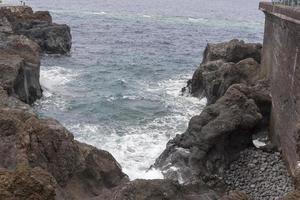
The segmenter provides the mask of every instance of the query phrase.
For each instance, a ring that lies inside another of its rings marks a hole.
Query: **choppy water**
[[[73,47],[71,56],[45,56],[42,61],[41,74],[41,83],[44,89],[44,97],[34,106],[41,115],[54,117],[64,124],[75,136],[79,140],[109,151],[120,163],[131,179],[140,178],[161,178],[161,174],[156,171],[146,172],[149,167],[163,150],[168,140],[184,131],[191,116],[199,114],[204,106],[205,102],[192,97],[180,97],[180,90],[202,59],[201,55],[207,42],[218,42],[236,38],[240,38],[249,41],[261,41],[263,34],[263,15],[258,9],[258,0],[153,0],[53,0],[49,1],[31,0],[26,2],[37,10],[50,10],[55,22],[66,23],[71,26],[73,38]]]

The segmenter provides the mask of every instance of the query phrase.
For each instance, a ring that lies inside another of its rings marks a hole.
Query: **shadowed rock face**
[[[10,34],[24,35],[39,44],[42,50],[47,53],[52,54],[64,54],[70,52],[72,41],[71,43],[72,38],[70,32],[70,28],[66,25],[61,25],[52,23],[52,18],[48,11],[39,11],[34,13],[30,7],[22,6],[8,6],[0,8],[0,32]]]
[[[242,83],[247,84],[251,84],[258,80],[260,69],[259,63],[260,63],[261,44],[247,44],[242,41],[237,40],[233,40],[226,43],[208,44],[205,51],[204,50],[203,62],[195,72],[192,78],[189,82],[188,87],[192,95],[197,96],[205,96],[207,99],[209,104],[215,103],[217,99],[221,97],[232,84]]]
[[[23,36],[8,36],[10,37],[5,37],[0,40],[0,68],[1,72],[0,77],[0,85],[6,90],[8,94],[15,96],[24,102],[31,104],[37,99],[42,97],[42,90],[39,82],[40,70],[40,56],[39,58],[40,49],[38,45],[34,42]]]
[[[155,166],[162,170],[166,177],[186,181],[193,179],[200,179],[212,186],[221,182],[217,177],[222,176],[224,168],[239,155],[240,151],[252,145],[252,134],[260,128],[263,116],[257,104],[265,95],[255,88],[262,88],[263,86],[250,87],[242,84],[237,84],[231,86],[226,92],[224,96],[219,99],[216,103],[206,107],[200,115],[193,117],[190,121],[187,131],[181,135],[177,135],[173,140],[169,141],[165,150],[156,161]]]
[[[244,41],[235,39],[228,42],[221,43],[215,44],[208,44],[205,49],[202,64],[209,62],[209,61],[222,60],[225,62],[231,62],[236,63],[244,59],[248,58],[252,58],[258,62],[259,64],[261,60],[261,53],[262,45],[258,43],[245,43]]]

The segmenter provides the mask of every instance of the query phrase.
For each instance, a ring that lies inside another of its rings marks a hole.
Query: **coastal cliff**
[[[110,153],[75,140],[73,135],[56,120],[49,118],[42,118],[35,113],[29,105],[43,96],[39,81],[40,71],[40,57],[43,53],[68,54],[71,48],[71,35],[69,26],[52,23],[52,16],[46,11],[33,12],[31,8],[26,6],[6,6],[0,8],[0,158],[0,200],[23,200],[27,199],[42,200],[105,200],[228,200],[269,199],[281,197],[293,190],[294,184],[284,164],[280,150],[269,138],[271,134],[270,125],[272,98],[269,79],[262,73],[264,68],[261,55],[262,45],[236,40],[215,44],[208,44],[204,52],[203,61],[197,69],[185,90],[198,97],[207,97],[208,104],[203,111],[191,119],[187,131],[169,141],[166,148],[153,166],[161,170],[165,176],[164,180],[130,180]],[[297,199],[298,193],[296,192],[288,195],[285,199]],[[255,142],[263,140],[264,145],[258,147]]]

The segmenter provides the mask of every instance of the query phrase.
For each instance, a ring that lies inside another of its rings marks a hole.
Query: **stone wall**
[[[266,17],[265,24],[265,31],[262,58],[262,67],[261,76],[270,79],[272,100],[271,133],[272,140],[281,148],[284,156],[288,164],[292,174],[295,175],[295,169],[300,166],[300,83],[300,7],[294,7],[278,5],[272,5],[271,3],[261,2],[259,8],[264,12]]]

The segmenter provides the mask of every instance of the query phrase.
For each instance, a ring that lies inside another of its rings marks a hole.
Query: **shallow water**
[[[35,108],[40,115],[53,117],[65,125],[75,136],[79,140],[109,151],[120,163],[125,173],[129,175],[131,179],[140,178],[162,178],[160,172],[156,171],[146,172],[149,167],[163,150],[168,140],[184,131],[191,116],[199,114],[205,104],[205,100],[201,100],[191,97],[180,96],[180,90],[184,85],[202,59],[202,53],[207,42],[217,42],[224,41],[234,38],[240,38],[248,41],[261,42],[263,34],[263,15],[258,9],[258,0],[188,0],[184,1],[176,0],[88,0],[84,1],[72,0],[53,0],[49,1],[31,0],[26,2],[36,10],[50,10],[55,22],[66,23],[71,26],[73,39],[73,48],[70,56],[45,56],[42,61],[41,74],[41,83],[44,89],[44,97],[36,103]]]

